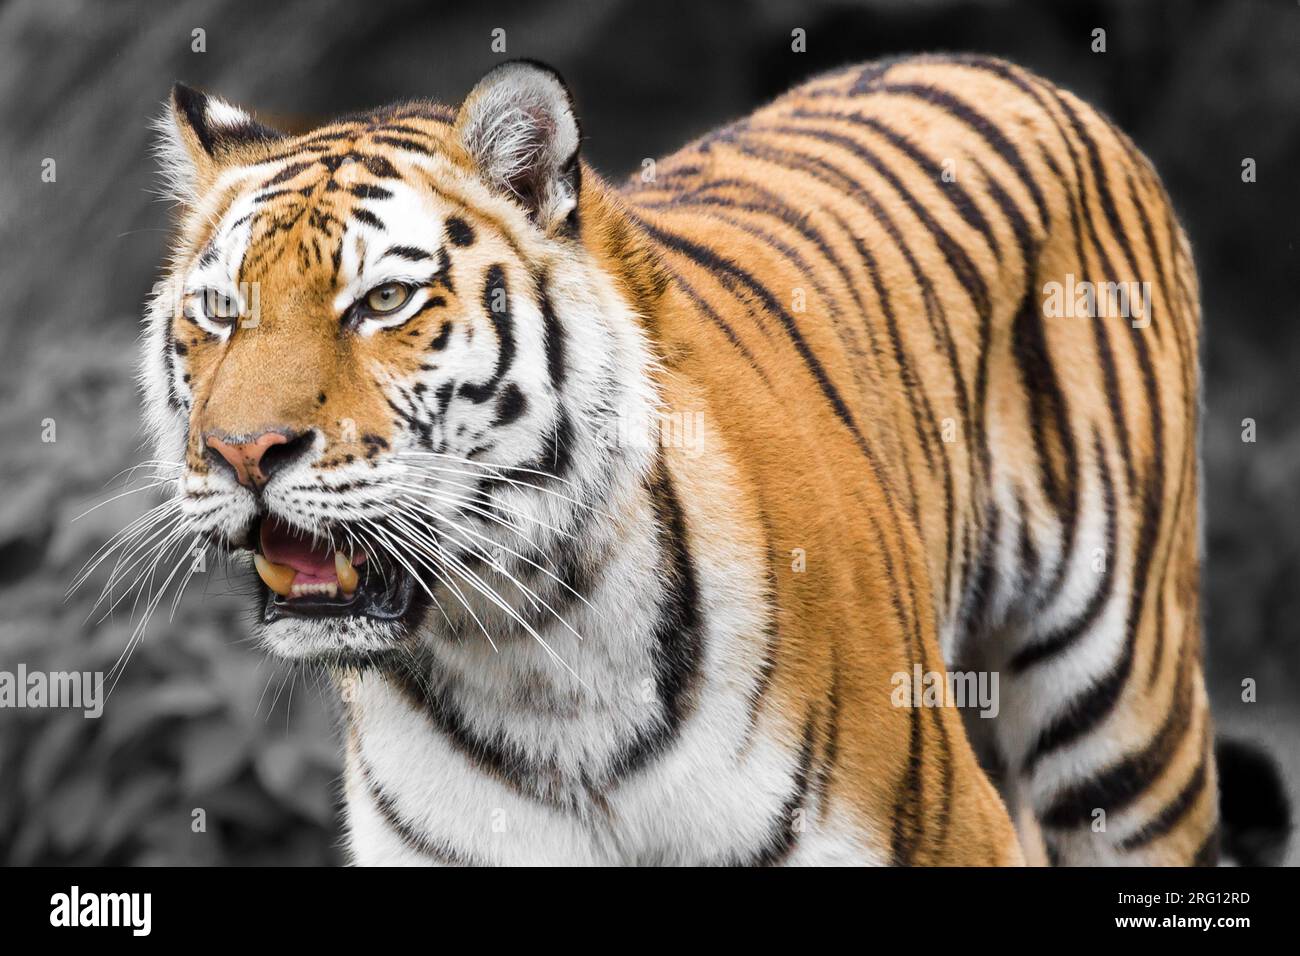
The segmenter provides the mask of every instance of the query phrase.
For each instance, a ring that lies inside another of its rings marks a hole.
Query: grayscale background
[[[967,50],[1005,55],[1075,91],[1108,112],[1154,161],[1190,234],[1200,268],[1205,315],[1206,639],[1211,689],[1221,730],[1257,741],[1280,758],[1293,799],[1300,787],[1300,192],[1300,6],[1290,0],[881,0],[877,2],[640,0],[478,3],[207,0],[161,3],[13,0],[0,7],[0,575],[0,670],[107,670],[127,644],[132,616],[86,621],[95,587],[64,602],[64,591],[81,563],[142,506],[138,494],[71,521],[110,492],[109,479],[138,460],[142,439],[132,374],[142,301],[159,274],[169,213],[157,199],[148,125],[178,78],[255,109],[263,120],[298,128],[332,114],[419,95],[454,103],[501,57],[488,47],[493,27],[507,30],[508,55],[540,58],[559,68],[576,92],[590,162],[614,180],[817,71],[902,51]],[[196,580],[170,620],[163,605],[97,722],[70,711],[0,710],[0,864],[337,863],[338,748],[328,696],[317,677],[285,671],[252,647],[242,585],[213,568]],[[1108,52],[1090,53],[1091,30],[1107,29]],[[807,53],[790,52],[790,30],[807,30]],[[1241,182],[1242,158],[1257,160],[1258,182]],[[1245,678],[1258,684],[1258,703],[1240,701]],[[57,162],[57,182],[40,182],[45,157]],[[1240,441],[1244,418],[1257,422],[1257,442]],[[193,29],[206,30],[206,53],[191,52]],[[195,808],[206,811],[206,833],[190,829]],[[45,419],[56,421],[56,442],[40,440]]]

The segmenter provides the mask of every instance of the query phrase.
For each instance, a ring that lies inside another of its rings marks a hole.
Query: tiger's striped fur
[[[458,562],[419,568],[430,598],[407,629],[364,621],[276,622],[263,637],[279,653],[329,662],[345,699],[349,843],[357,862],[532,863],[1202,863],[1216,858],[1216,784],[1199,642],[1198,295],[1190,251],[1153,170],[1123,134],[1069,93],[1001,60],[951,55],[872,63],[816,79],[658,163],[654,174],[614,190],[581,163],[568,95],[549,71],[523,63],[492,72],[458,112],[412,103],[283,138],[220,102],[178,92],[171,131],[173,166],[188,193],[173,276],[214,268],[260,284],[260,323],[226,332],[154,303],[144,378],[164,457],[184,458],[191,525],[236,542],[260,508],[320,534],[341,522],[371,522],[396,553],[413,548],[419,521],[460,521],[477,536],[437,537]],[[203,434],[243,435],[270,427],[308,430],[312,453],[254,497],[209,466]],[[341,332],[337,314],[381,250],[436,267],[420,277],[419,310],[394,326]],[[999,674],[999,715],[986,721],[946,706],[896,706],[898,676],[916,668]],[[1150,307],[1142,319],[1046,315],[1045,288],[1070,282],[1150,282]],[[420,450],[492,468],[475,485],[425,500],[426,520],[403,488],[422,481]],[[644,441],[663,421],[700,423],[691,441]],[[470,577],[490,581],[501,602],[475,592]]]

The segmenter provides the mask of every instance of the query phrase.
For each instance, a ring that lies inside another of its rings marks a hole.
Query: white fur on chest
[[[783,715],[751,706],[761,678],[767,604],[757,546],[699,533],[691,538],[703,638],[688,714],[663,751],[610,783],[606,762],[651,715],[654,661],[646,644],[661,583],[651,578],[649,526],[638,528],[634,528],[603,574],[592,604],[574,619],[582,642],[556,625],[542,634],[584,682],[581,686],[531,643],[488,649],[485,642],[446,645],[438,665],[455,674],[457,711],[476,739],[503,742],[554,770],[553,786],[543,799],[483,760],[438,724],[413,696],[376,672],[352,676],[347,781],[349,846],[357,864],[472,863],[476,864],[673,865],[747,863],[798,813],[799,837],[786,862],[882,862],[877,845],[835,810],[790,805],[800,757],[799,733]]]

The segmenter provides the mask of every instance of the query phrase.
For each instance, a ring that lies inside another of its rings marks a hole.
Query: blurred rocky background
[[[505,28],[509,56],[537,57],[558,66],[575,89],[592,163],[617,178],[809,75],[851,61],[910,51],[967,50],[1000,54],[1035,69],[1104,108],[1152,158],[1169,188],[1198,253],[1206,321],[1205,458],[1208,561],[1205,582],[1209,674],[1220,727],[1266,745],[1282,760],[1294,795],[1300,772],[1300,274],[1296,244],[1300,221],[1300,7],[1289,0],[905,0],[731,3],[678,0],[482,4],[415,2],[95,2],[91,0],[12,0],[0,7],[0,549],[0,669],[107,670],[126,647],[134,623],[127,607],[102,622],[88,616],[95,587],[65,602],[64,591],[82,561],[145,505],[135,494],[71,521],[122,484],[109,479],[138,460],[142,441],[132,374],[142,301],[160,273],[169,209],[157,199],[148,125],[176,79],[209,89],[288,126],[396,99],[427,95],[453,103],[495,62],[490,31]],[[328,696],[315,677],[282,670],[251,645],[241,586],[215,566],[198,575],[173,615],[164,601],[97,722],[72,711],[0,710],[0,863],[315,863],[337,861],[337,746]],[[793,28],[807,30],[807,53],[790,52]],[[1092,30],[1107,30],[1107,52],[1091,53]],[[1258,182],[1241,182],[1244,157],[1257,161]],[[1258,702],[1242,703],[1241,682],[1257,681]],[[56,182],[41,181],[44,158],[56,160]],[[1245,418],[1256,421],[1257,442],[1240,440]],[[193,51],[195,29],[203,30],[205,52]],[[52,419],[56,441],[41,440]]]

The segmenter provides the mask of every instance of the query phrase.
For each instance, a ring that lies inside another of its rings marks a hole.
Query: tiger
[[[1002,59],[959,54],[895,57],[822,74],[613,185],[585,161],[575,99],[557,71],[527,59],[493,67],[455,108],[417,99],[285,133],[216,96],[177,84],[161,119],[158,152],[177,218],[164,281],[148,305],[140,379],[157,461],[176,463],[171,529],[256,570],[258,641],[273,657],[327,672],[340,704],[346,858],[358,865],[1205,865],[1217,862],[1220,835],[1214,737],[1203,673],[1200,612],[1199,293],[1191,249],[1153,166],[1107,118],[1065,89]]]

